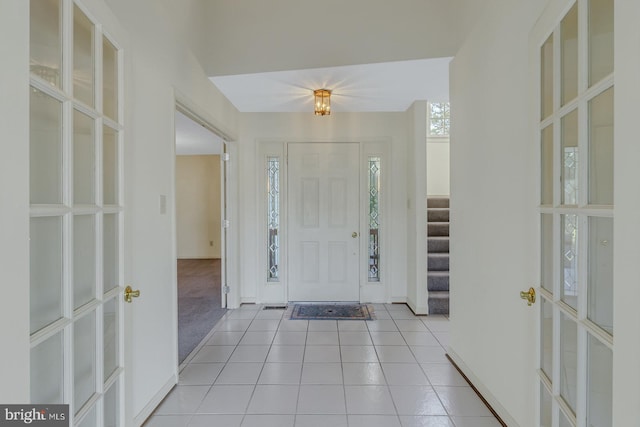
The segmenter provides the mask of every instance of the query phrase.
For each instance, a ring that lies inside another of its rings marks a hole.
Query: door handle
[[[534,288],[530,287],[528,291],[524,291],[520,292],[520,297],[523,299],[527,301],[527,305],[530,306],[534,303],[536,302],[536,293]]]
[[[131,286],[127,286],[125,289],[124,294],[124,299],[127,303],[131,303],[132,302],[132,298],[136,298],[140,296],[140,291],[138,290],[133,290]]]
[[[351,236],[353,238],[354,238],[358,237],[358,233],[354,231]]]

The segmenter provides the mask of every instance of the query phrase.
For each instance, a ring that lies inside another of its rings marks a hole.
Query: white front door
[[[537,136],[540,146],[540,220],[541,276],[539,292],[540,329],[539,389],[539,427],[587,426],[609,427],[613,425],[612,410],[614,335],[614,280],[613,276],[614,186],[613,180],[614,136],[614,60],[614,0],[582,1],[553,3],[557,8],[549,8],[534,31],[535,55],[541,60],[538,72],[539,102]]]
[[[359,145],[355,143],[289,143],[288,148],[288,207],[290,234],[289,241],[289,301],[360,301],[358,272],[359,248]]]

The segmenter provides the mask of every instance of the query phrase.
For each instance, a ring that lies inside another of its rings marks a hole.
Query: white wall
[[[426,149],[427,151],[426,169],[427,177],[427,196],[449,196],[450,192],[450,148],[449,139],[448,139],[434,141],[427,139]]]
[[[426,282],[427,238],[426,195],[427,178],[425,164],[427,160],[426,146],[424,142],[426,137],[427,101],[415,101],[408,111],[410,133],[407,146],[407,159],[405,167],[405,173],[407,185],[407,197],[406,228],[407,238],[406,242],[407,252],[407,303],[416,314],[428,314],[428,308]]]
[[[178,259],[220,258],[221,231],[220,206],[220,155],[194,155],[192,156],[176,156],[176,217],[177,251]]]
[[[159,2],[152,0],[105,0],[130,35],[130,49],[126,54],[125,109],[126,117],[125,158],[127,174],[125,180],[127,214],[125,235],[130,238],[132,263],[129,267],[132,286],[141,290],[141,297],[127,309],[131,317],[132,345],[136,350],[128,362],[128,371],[131,375],[128,398],[137,423],[141,423],[162,397],[162,391],[176,381],[177,367],[177,320],[175,228],[175,143],[174,120],[176,95],[198,108],[198,113],[228,134],[234,135],[236,126],[236,110],[210,82],[187,45],[183,22],[173,18],[181,15],[179,9],[196,7],[198,2]],[[160,213],[160,196],[167,197],[167,213]],[[103,0],[92,0],[100,5]]]
[[[456,116],[451,133],[451,354],[464,365],[465,370],[510,426],[533,427],[536,397],[535,308],[528,308],[519,297],[519,291],[527,289],[538,281],[537,222],[536,144],[531,139],[529,47],[528,34],[546,2],[542,0],[514,1],[498,0],[489,5],[471,34],[453,61],[450,75],[452,116]],[[500,112],[499,124],[493,118],[496,111]]]
[[[239,210],[240,214],[241,290],[242,301],[254,302],[261,296],[257,285],[264,282],[265,275],[259,268],[262,251],[260,231],[263,220],[259,215],[259,197],[263,194],[258,192],[258,174],[265,170],[257,162],[259,144],[269,142],[337,142],[364,141],[389,143],[391,147],[391,170],[385,171],[391,179],[388,193],[390,210],[389,217],[383,220],[389,228],[388,274],[391,279],[390,301],[406,301],[406,295],[406,215],[407,197],[405,165],[407,144],[411,117],[404,113],[371,113],[335,114],[319,118],[310,113],[274,113],[270,114],[244,113],[240,115],[239,160],[240,173],[239,192],[241,196]]]
[[[613,426],[635,425],[640,419],[640,407],[637,403],[640,398],[640,336],[640,312],[636,298],[638,282],[638,261],[640,257],[640,222],[637,215],[640,210],[640,192],[637,187],[640,180],[640,146],[638,139],[637,103],[640,96],[640,57],[637,53],[640,37],[640,2],[629,0],[617,0],[615,4],[615,25],[616,29],[615,44],[615,128],[614,213],[615,217],[614,236],[614,326],[615,338],[613,392]]]
[[[0,402],[20,404],[30,401],[29,360],[30,311],[29,298],[29,106],[29,3],[21,0],[0,2],[0,53],[3,65],[0,70],[0,127],[3,133],[2,152],[0,156],[0,229],[0,270],[2,274],[0,289],[4,296],[0,301],[0,338],[3,342],[2,359],[0,366]]]
[[[451,76],[452,113],[456,118],[452,130],[451,161],[452,269],[451,354],[461,362],[487,396],[499,399],[498,407],[509,426],[533,427],[535,420],[537,350],[536,315],[519,301],[518,292],[538,283],[538,219],[535,213],[538,194],[536,146],[539,142],[529,124],[538,112],[530,101],[538,96],[529,67],[527,37],[545,6],[557,17],[570,6],[570,1],[560,0],[516,2],[499,0],[489,9],[453,62]],[[613,426],[637,425],[640,415],[640,333],[640,311],[635,297],[637,293],[640,231],[640,193],[637,188],[640,181],[640,146],[637,134],[637,101],[640,97],[640,58],[638,54],[640,3],[634,0],[616,0],[615,5],[615,62],[614,245],[614,284]],[[478,112],[500,110],[500,126],[493,126],[492,118]]]
[[[474,0],[441,1],[437,0],[399,0],[392,2],[384,0],[325,0],[319,10],[317,3],[292,0],[278,0],[267,2],[260,0],[245,0],[241,2],[222,0],[207,0],[207,42],[201,47],[203,62],[208,73],[216,76],[223,75],[362,64],[451,56],[455,53],[482,3]]]

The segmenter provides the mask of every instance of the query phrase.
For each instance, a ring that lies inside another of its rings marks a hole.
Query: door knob
[[[130,303],[132,302],[132,298],[136,298],[140,296],[140,292],[139,290],[135,290],[135,291],[130,287],[132,286],[127,286],[125,289],[124,294],[124,298],[126,302]]]
[[[358,233],[354,231],[351,236],[353,237],[351,238],[356,238],[358,235]]]
[[[525,300],[527,300],[527,305],[530,306],[536,301],[536,293],[534,288],[530,287],[528,291],[524,291],[520,292],[520,297]]]

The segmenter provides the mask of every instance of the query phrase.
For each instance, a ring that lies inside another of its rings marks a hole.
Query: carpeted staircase
[[[427,202],[428,228],[428,270],[427,277],[429,314],[449,314],[449,198],[439,197],[437,198],[428,198]]]

